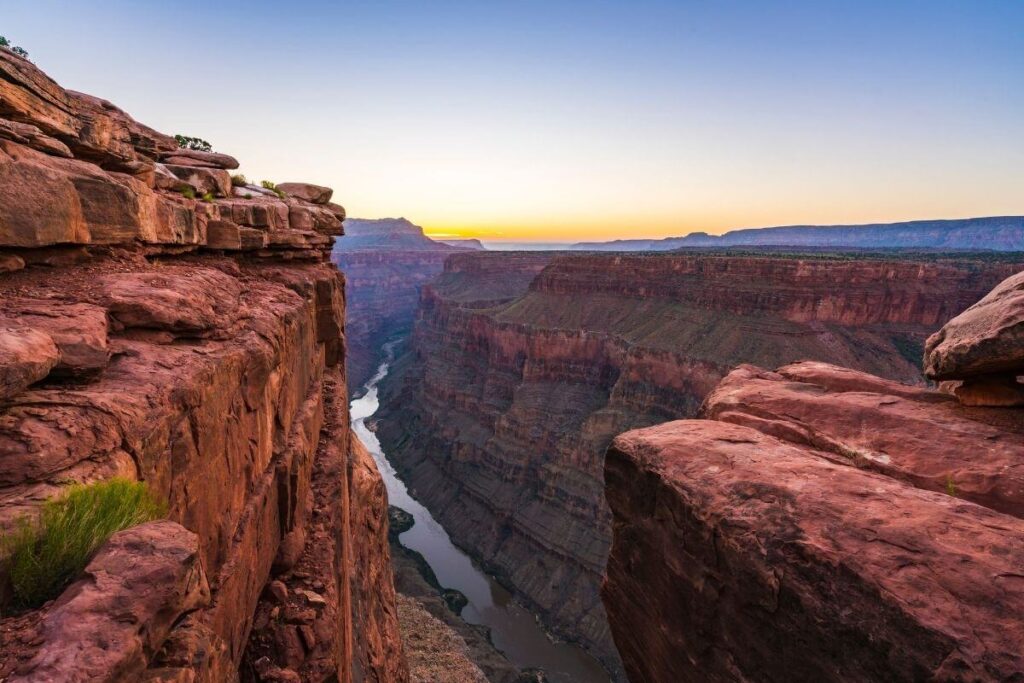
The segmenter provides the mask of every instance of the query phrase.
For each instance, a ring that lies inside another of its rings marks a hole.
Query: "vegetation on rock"
[[[29,57],[29,53],[23,48],[19,46],[11,45],[10,41],[4,36],[0,35],[0,48],[6,49],[15,54],[26,59]]]
[[[124,529],[166,516],[166,506],[153,495],[146,484],[122,478],[115,478],[104,482],[71,485],[60,495],[44,503],[38,518],[24,517],[10,534],[0,539],[0,553],[7,558],[4,569],[10,580],[13,606],[17,609],[35,608],[54,598],[81,573],[97,550],[115,533]]]
[[[232,174],[231,179],[232,185],[238,187],[244,186],[248,184],[248,180],[244,174]]]
[[[212,145],[208,142],[200,138],[196,137],[185,136],[178,134],[174,136],[179,148],[199,151],[210,152],[212,151]]]

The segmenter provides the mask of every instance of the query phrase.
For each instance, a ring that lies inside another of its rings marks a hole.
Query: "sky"
[[[201,2],[0,0],[0,31],[65,87],[104,97],[158,130],[201,137],[240,160],[249,179],[314,182],[331,186],[351,217],[407,216],[434,236],[563,241],[659,237],[783,224],[829,224],[1024,214],[1024,1],[808,2],[533,0],[301,2]]]

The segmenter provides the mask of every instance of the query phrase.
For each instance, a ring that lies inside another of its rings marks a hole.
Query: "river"
[[[552,640],[533,614],[513,600],[510,593],[482,570],[462,551],[455,546],[444,529],[433,517],[430,511],[412,497],[383,452],[378,438],[366,425],[366,420],[375,414],[379,406],[377,385],[387,374],[389,365],[385,361],[365,386],[365,394],[351,403],[352,428],[372,455],[385,482],[390,503],[410,513],[416,521],[412,528],[400,535],[399,540],[403,545],[420,553],[431,567],[443,587],[457,589],[466,596],[468,602],[461,615],[467,622],[489,626],[493,644],[518,668],[542,668],[552,683],[607,683],[610,677],[597,661],[578,646]]]

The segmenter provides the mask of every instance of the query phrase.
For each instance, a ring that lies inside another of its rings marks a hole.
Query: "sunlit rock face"
[[[350,436],[344,353],[344,281],[327,257],[345,215],[328,188],[302,183],[282,184],[291,194],[231,182],[238,161],[227,155],[179,149],[175,139],[140,124],[109,102],[65,90],[26,60],[0,48],[0,463],[0,536],[71,482],[90,483],[116,477],[141,480],[167,505],[169,518],[115,534],[59,598],[32,612],[11,616],[8,577],[0,570],[0,679],[14,681],[65,680],[120,681],[355,680],[406,681],[387,544],[387,498],[374,463]]]
[[[801,361],[770,371],[746,364],[735,369],[707,397],[699,417],[627,432],[614,440],[605,460],[606,497],[613,514],[613,542],[602,591],[614,637],[631,679],[653,682],[751,680],[871,681],[878,680],[1013,680],[1024,667],[1024,593],[1017,584],[1024,559],[1024,407],[977,391],[959,391],[1001,378],[1002,386],[1017,386],[1024,369],[1018,338],[1024,307],[1018,273],[930,337],[925,362],[929,375],[957,379],[952,391],[937,391],[819,362]]]
[[[545,253],[480,253],[449,256],[443,274],[423,289],[409,352],[401,356],[385,381],[379,433],[387,451],[417,495],[427,503],[454,537],[532,606],[558,635],[580,641],[614,670],[619,665],[599,590],[611,539],[611,518],[604,499],[604,454],[613,437],[628,430],[695,415],[708,394],[740,362],[774,367],[804,359],[840,364],[923,387],[919,361],[926,338],[1021,265],[1011,262],[943,258],[686,255],[574,255]]]
[[[455,246],[432,240],[424,235],[422,229],[403,218],[369,220],[349,218],[346,222],[346,234],[336,241],[331,260],[345,273],[347,292],[347,330],[349,387],[350,392],[357,392],[373,373],[382,358],[381,351],[386,342],[406,339],[410,334],[422,286],[442,272],[445,259],[453,253],[471,250],[469,246]]]

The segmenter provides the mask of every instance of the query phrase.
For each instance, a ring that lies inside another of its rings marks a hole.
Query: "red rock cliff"
[[[770,372],[749,365],[737,368],[707,397],[702,420],[679,421],[626,433],[615,440],[605,461],[606,496],[613,513],[613,543],[602,593],[617,644],[632,682],[816,680],[820,681],[1007,681],[1024,672],[1024,582],[1024,409],[1005,400],[1008,395],[1024,396],[1024,368],[1022,274],[1011,278],[929,339],[925,366],[930,376],[955,378],[962,383],[946,388],[957,397],[821,363],[801,362]],[[978,391],[995,383],[999,391]]]
[[[280,680],[403,681],[407,679],[398,633],[386,535],[386,499],[379,475],[349,431],[344,366],[344,290],[341,275],[326,260],[333,235],[340,234],[345,210],[329,202],[331,190],[301,183],[284,185],[285,197],[251,186],[233,187],[228,172],[239,164],[227,155],[179,149],[173,139],[147,128],[106,101],[64,90],[27,61],[0,49],[0,463],[0,528],[6,528],[70,482],[90,482],[117,476],[143,480],[169,504],[169,519],[121,532],[93,559],[84,576],[43,609],[0,621],[0,676],[11,681],[178,681]]]
[[[533,607],[556,633],[581,642],[615,671],[617,659],[598,591],[611,538],[609,513],[604,503],[603,454],[614,436],[629,429],[694,415],[709,392],[739,362],[774,366],[806,358],[838,363],[902,380],[923,383],[918,361],[926,337],[1019,266],[1010,262],[932,258],[918,260],[762,257],[715,255],[569,255],[501,253],[451,256],[441,278],[424,288],[410,352],[399,360],[383,386],[380,434],[389,454],[416,495],[427,503],[453,536]]]

